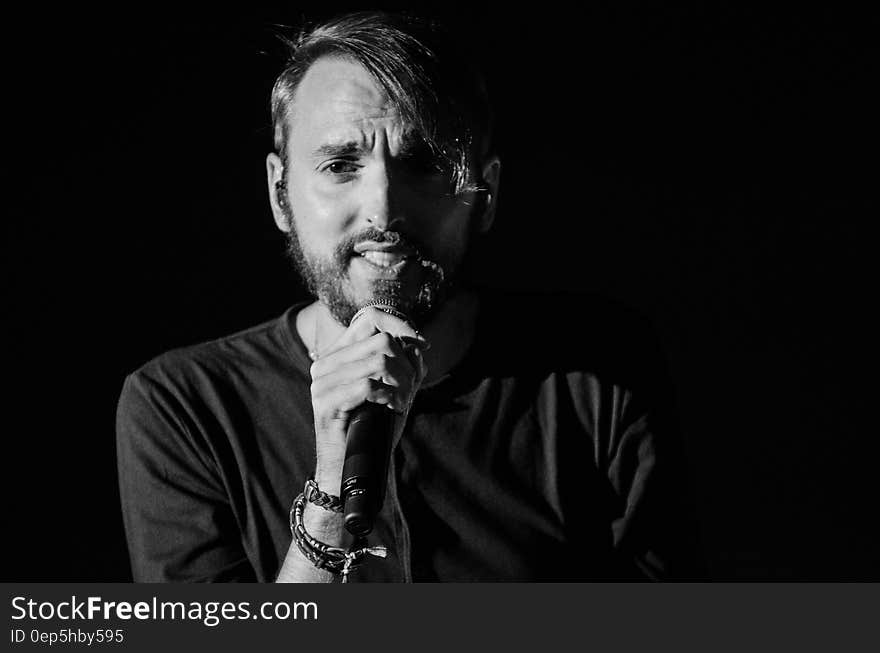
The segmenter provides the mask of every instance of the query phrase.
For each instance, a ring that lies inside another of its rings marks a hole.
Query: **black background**
[[[669,359],[701,517],[705,552],[714,580],[879,580],[875,426],[867,425],[874,394],[864,314],[877,295],[867,276],[874,249],[866,227],[876,219],[876,108],[869,103],[877,78],[859,16],[838,12],[774,11],[688,5],[649,10],[609,2],[586,10],[446,8],[442,10],[477,44],[499,117],[498,142],[504,162],[498,223],[480,278],[492,286],[577,293],[599,292],[630,305],[653,321]],[[294,24],[311,6],[271,13],[22,13],[5,17],[8,188],[4,226],[6,296],[4,456],[6,580],[130,580],[116,486],[114,406],[125,374],[165,349],[211,338],[269,319],[303,296],[269,213],[263,161],[271,146],[266,100],[280,61],[272,24]]]

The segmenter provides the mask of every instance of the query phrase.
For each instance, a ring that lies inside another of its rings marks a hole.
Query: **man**
[[[616,358],[611,331],[594,315],[580,329],[560,328],[550,308],[476,292],[466,283],[475,241],[493,224],[501,167],[492,150],[488,104],[480,79],[442,33],[426,23],[382,14],[353,14],[302,34],[272,92],[276,152],[267,157],[269,192],[275,222],[288,236],[290,254],[317,301],[294,306],[279,319],[227,338],[161,356],[127,378],[117,412],[120,485],[134,578],[145,581],[288,581],[535,580],[663,578],[687,573],[688,529],[681,510],[679,453],[662,422],[662,406],[647,379]],[[354,540],[345,530],[338,506],[348,426],[354,411],[372,403],[394,413],[387,496],[367,543]]]

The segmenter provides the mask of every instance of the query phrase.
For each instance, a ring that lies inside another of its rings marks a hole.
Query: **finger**
[[[311,365],[311,375],[313,379],[320,378],[335,370],[344,364],[369,358],[379,354],[383,354],[392,358],[401,358],[412,361],[411,351],[415,348],[422,346],[421,341],[415,340],[405,343],[387,333],[376,333],[368,339],[353,343],[344,348],[322,356]]]
[[[424,351],[431,349],[431,344],[421,333],[419,338],[413,338],[409,336],[398,336],[398,340],[405,346],[415,346]]]
[[[365,378],[330,388],[324,396],[314,400],[314,405],[316,422],[319,426],[326,421],[345,419],[351,411],[367,402],[390,406],[393,410],[396,394],[394,388],[372,379]]]
[[[415,363],[417,371],[415,386],[419,388],[427,375],[428,370],[422,348],[413,348],[410,360]]]
[[[399,318],[374,307],[370,307],[362,312],[349,326],[339,339],[330,346],[324,355],[334,352],[355,342],[366,339],[379,332],[386,332],[394,336],[410,338],[417,341],[425,341],[424,337],[419,334],[411,324]]]
[[[356,360],[339,366],[321,377],[313,379],[312,386],[313,396],[321,396],[336,386],[345,385],[365,378],[369,378],[395,388],[400,388],[407,392],[413,385],[413,381],[419,371],[407,360],[401,357],[393,358],[379,352],[367,358]]]

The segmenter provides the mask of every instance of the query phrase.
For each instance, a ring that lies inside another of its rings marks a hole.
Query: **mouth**
[[[356,259],[360,258],[372,267],[387,271],[395,270],[403,266],[406,262],[417,258],[416,252],[412,249],[395,244],[365,242],[355,245],[352,256]]]
[[[378,268],[386,269],[401,265],[413,257],[397,252],[381,252],[372,250],[361,253],[359,256],[369,264]]]

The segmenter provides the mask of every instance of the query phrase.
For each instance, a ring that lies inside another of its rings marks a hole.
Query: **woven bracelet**
[[[305,497],[308,502],[330,511],[340,513],[343,511],[343,502],[340,497],[321,491],[314,479],[310,479],[305,483],[304,493]]]
[[[330,572],[336,575],[341,575],[343,583],[347,582],[349,573],[363,563],[364,558],[368,555],[384,558],[388,554],[385,546],[368,547],[364,538],[358,538],[347,551],[341,548],[328,545],[312,537],[306,530],[303,523],[303,514],[306,501],[304,493],[300,493],[295,500],[290,512],[290,527],[293,538],[300,552],[316,567]]]

